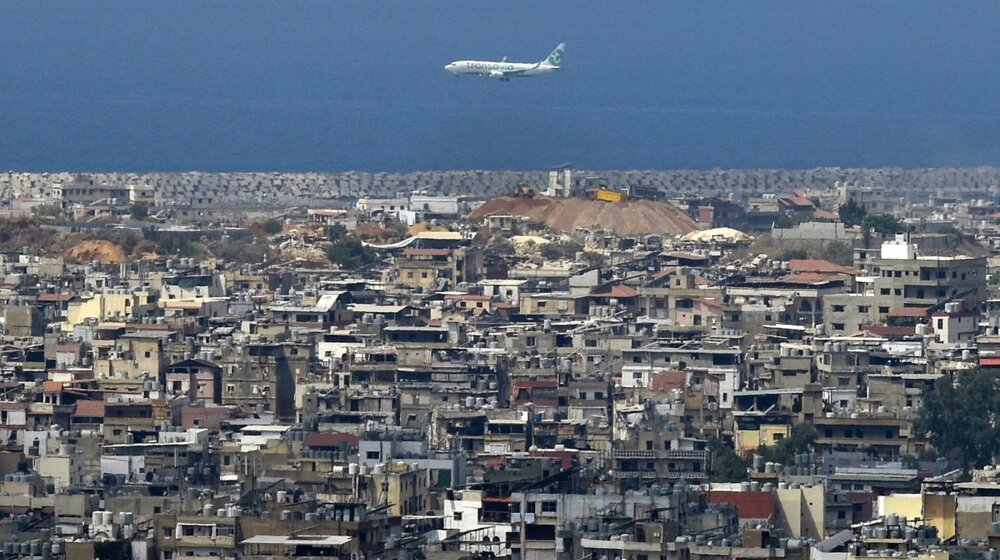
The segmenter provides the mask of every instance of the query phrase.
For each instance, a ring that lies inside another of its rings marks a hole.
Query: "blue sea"
[[[246,0],[102,1],[1,0],[0,5],[0,169],[106,171],[398,171],[452,169],[542,169],[568,162],[580,168],[617,169],[1000,165],[1000,2],[906,0],[656,2],[418,1],[250,1]],[[564,71],[556,75],[507,81],[448,75],[442,66],[455,59],[539,61],[559,42],[567,43]]]

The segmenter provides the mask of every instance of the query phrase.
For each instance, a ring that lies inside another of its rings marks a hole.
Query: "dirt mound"
[[[78,243],[67,251],[66,255],[83,264],[94,262],[105,263],[120,263],[126,261],[126,256],[124,250],[118,245],[109,241],[99,240],[89,240]]]
[[[670,204],[646,200],[632,200],[619,203],[614,203],[576,198],[550,198],[546,197],[524,198],[501,197],[487,202],[475,210],[469,217],[480,218],[492,215],[508,215],[521,216],[540,222],[553,229],[572,233],[576,228],[598,226],[614,230],[618,235],[640,235],[653,233],[671,235],[684,234],[697,229],[695,222],[679,209]]]

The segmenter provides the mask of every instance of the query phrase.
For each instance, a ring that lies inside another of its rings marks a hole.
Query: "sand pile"
[[[620,203],[613,203],[576,198],[558,198],[538,197],[527,199],[523,198],[501,197],[487,202],[475,210],[469,217],[480,218],[492,215],[506,215],[521,216],[542,223],[555,230],[571,232],[580,227],[592,227],[597,226],[613,230],[619,235],[640,235],[653,233],[671,235],[685,234],[697,229],[695,222],[682,211],[671,204],[645,200],[633,200]]]
[[[120,263],[126,261],[126,256],[124,250],[116,244],[109,241],[101,240],[89,240],[76,244],[65,254],[82,264],[87,264],[92,262],[107,263]]]

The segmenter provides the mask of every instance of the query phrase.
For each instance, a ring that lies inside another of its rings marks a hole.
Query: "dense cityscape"
[[[0,540],[4,558],[133,559],[321,557],[342,559],[697,560],[907,558],[996,560],[1000,542],[1000,395],[996,381],[1000,366],[1000,207],[995,169],[654,172],[580,172],[567,165],[545,171],[402,174],[1,174],[0,260],[3,343],[0,388]]]

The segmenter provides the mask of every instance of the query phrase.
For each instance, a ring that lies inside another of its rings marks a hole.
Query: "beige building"
[[[157,300],[157,294],[144,290],[139,290],[132,292],[120,290],[90,294],[69,302],[67,310],[67,319],[62,325],[62,331],[71,332],[75,326],[82,324],[89,319],[94,319],[101,321],[134,317],[145,315]]]

